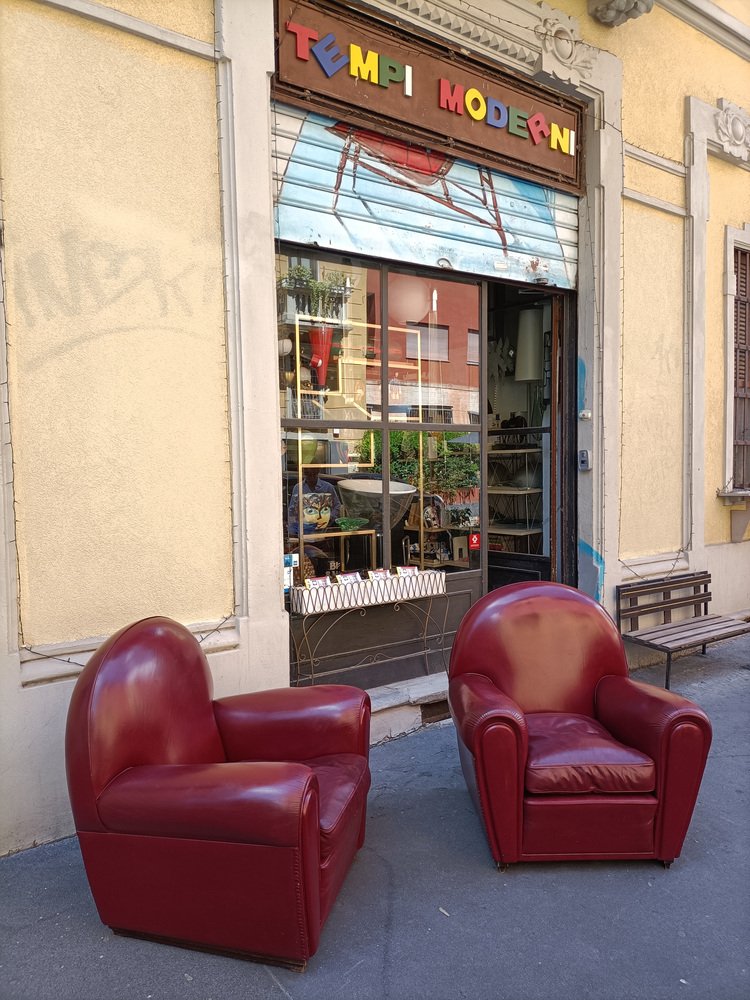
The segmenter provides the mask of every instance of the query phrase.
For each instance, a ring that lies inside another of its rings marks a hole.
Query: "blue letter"
[[[336,45],[335,35],[329,33],[313,46],[311,50],[326,75],[330,77],[349,63],[349,56],[342,53]]]

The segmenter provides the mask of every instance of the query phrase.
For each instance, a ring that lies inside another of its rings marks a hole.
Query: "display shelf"
[[[405,560],[408,565],[414,565],[426,568],[446,568],[467,570],[471,568],[470,559],[468,555],[468,539],[464,550],[467,554],[465,558],[456,558],[456,549],[455,540],[459,540],[478,530],[478,526],[454,525],[429,528],[405,522],[404,529],[424,551],[424,555],[411,553],[411,543],[405,551]],[[445,552],[443,557],[436,556],[432,557],[428,553],[436,550]]]
[[[528,554],[538,551],[542,537],[543,497],[541,460],[542,448],[535,445],[527,447],[494,447],[488,453],[488,481],[487,490],[489,514],[488,535],[490,539],[490,548],[508,552],[523,552]]]
[[[530,525],[495,522],[488,526],[488,533],[521,537],[541,534],[543,527],[539,524],[530,524]]]
[[[505,486],[488,486],[487,492],[491,495],[505,495],[516,496],[542,494],[542,487],[527,487]]]

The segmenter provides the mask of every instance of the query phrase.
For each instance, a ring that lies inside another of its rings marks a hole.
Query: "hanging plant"
[[[327,271],[322,278],[315,278],[311,269],[302,263],[290,267],[286,273],[279,277],[277,284],[280,296],[280,312],[285,311],[285,301],[281,303],[282,298],[292,294],[297,312],[324,320],[337,320],[341,315],[343,305],[351,293],[351,287],[347,275],[340,271]]]

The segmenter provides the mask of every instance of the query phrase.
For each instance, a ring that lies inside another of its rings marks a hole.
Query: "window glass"
[[[451,571],[479,569],[479,432],[479,401],[478,340],[479,285],[388,274],[388,322],[382,310],[384,268],[319,256],[296,256],[290,252],[277,258],[279,361],[284,489],[282,513],[290,581],[300,584],[315,577],[366,576],[369,571],[407,566]],[[404,426],[415,423],[429,424],[429,429]]]
[[[394,553],[400,538],[402,562],[423,568],[476,569],[480,566],[478,544],[480,517],[480,449],[478,433],[434,432],[395,430],[390,433],[390,467],[392,479],[408,483],[415,488],[399,537],[394,539]]]
[[[427,422],[443,422],[443,417],[434,414],[442,412],[451,414],[448,422],[463,424],[470,423],[469,412],[478,412],[478,368],[467,364],[471,352],[477,350],[477,339],[470,343],[479,326],[479,289],[476,283],[455,282],[391,272],[388,277],[388,393],[389,415],[392,420]]]
[[[283,499],[283,520],[285,532],[285,553],[296,556],[296,583],[311,577],[332,576],[346,572],[365,573],[383,564],[383,516],[382,475],[374,460],[373,431],[341,428],[323,428],[313,431],[290,426],[282,431]]]
[[[448,328],[444,326],[435,326],[431,328],[427,325],[409,323],[407,327],[406,344],[406,355],[408,359],[431,361],[449,361],[448,338]]]
[[[314,259],[280,255],[277,259],[277,292],[281,418],[330,421],[338,423],[368,419],[373,403],[379,404],[381,371],[379,328],[375,326],[375,304],[379,299],[380,278],[378,270]]]

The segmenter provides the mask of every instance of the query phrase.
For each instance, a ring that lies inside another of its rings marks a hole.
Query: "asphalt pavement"
[[[713,723],[714,739],[699,799],[681,856],[668,871],[655,862],[538,863],[512,866],[505,874],[496,870],[462,779],[452,723],[439,723],[372,749],[367,837],[323,931],[320,947],[304,973],[114,935],[98,920],[74,837],[0,859],[0,1000],[342,1000],[748,1000],[750,990],[750,636],[711,646],[706,656],[694,655],[674,661],[672,688],[704,707]],[[663,685],[663,668],[646,668],[636,672],[637,679]]]

